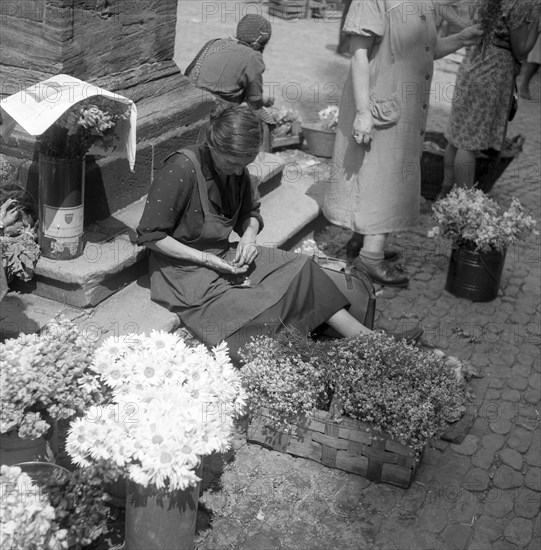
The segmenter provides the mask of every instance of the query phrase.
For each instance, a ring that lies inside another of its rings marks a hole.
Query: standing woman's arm
[[[370,141],[374,123],[370,110],[370,83],[369,60],[369,54],[374,44],[375,36],[366,36],[352,35],[350,41],[351,65],[353,90],[356,114],[353,125],[353,133],[356,140],[359,144],[363,143],[368,144]]]

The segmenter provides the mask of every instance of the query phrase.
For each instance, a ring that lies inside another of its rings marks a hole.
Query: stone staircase
[[[88,337],[98,341],[107,336],[127,337],[131,334],[149,331],[153,329],[171,331],[181,326],[178,317],[150,300],[146,250],[135,244],[135,229],[141,216],[145,201],[143,197],[104,220],[92,224],[85,229],[87,241],[83,255],[71,261],[53,261],[41,257],[36,267],[35,277],[30,283],[18,286],[15,292],[10,292],[2,303],[0,331],[3,337],[11,337],[21,332],[29,334],[37,331],[55,315],[62,314],[75,321]],[[296,163],[286,163],[277,155],[262,153],[249,168],[253,183],[257,184],[262,198],[261,212],[266,224],[258,238],[260,245],[289,249],[300,237],[308,225],[319,216],[319,201],[323,184],[317,182],[317,176],[307,166],[303,167]]]

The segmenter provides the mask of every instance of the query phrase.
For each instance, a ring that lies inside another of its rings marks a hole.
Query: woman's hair
[[[248,156],[257,154],[261,148],[263,134],[260,119],[252,109],[246,106],[219,106],[210,114],[210,124],[206,133],[206,142],[212,147],[216,149],[221,153],[234,156]]]

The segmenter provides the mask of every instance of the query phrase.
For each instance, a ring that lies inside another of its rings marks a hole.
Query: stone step
[[[28,283],[16,283],[15,288],[22,291],[31,292],[58,302],[78,307],[93,307],[145,273],[147,269],[145,259],[148,252],[135,244],[137,226],[141,217],[146,200],[145,196],[117,212],[109,218],[92,224],[84,229],[86,242],[82,256],[69,261],[59,261],[40,258],[36,267],[34,278]],[[249,167],[251,177],[263,196],[277,190],[285,164],[279,156],[262,152]]]
[[[310,174],[297,175],[289,178],[286,170],[281,186],[276,189],[263,198],[261,206],[261,214],[265,224],[258,237],[258,244],[270,247],[282,247],[289,242],[319,215],[321,199],[324,185],[314,181],[314,176]]]

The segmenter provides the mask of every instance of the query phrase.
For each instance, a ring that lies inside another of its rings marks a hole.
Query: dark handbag
[[[370,278],[365,272],[354,267],[346,264],[346,262],[335,258],[321,258],[314,254],[313,259],[333,281],[342,294],[348,299],[351,305],[348,310],[352,316],[369,329],[373,329],[376,304],[376,298],[374,286]],[[323,325],[317,332],[324,335],[334,337],[341,337],[338,333],[327,325]]]

